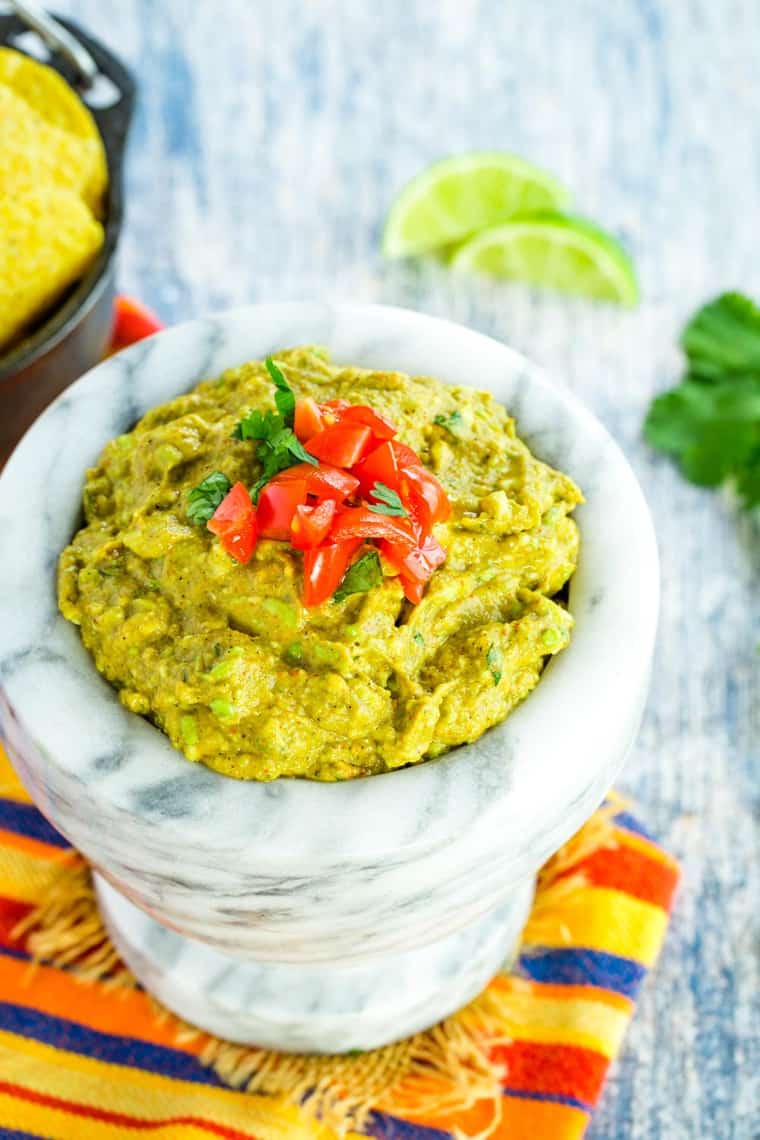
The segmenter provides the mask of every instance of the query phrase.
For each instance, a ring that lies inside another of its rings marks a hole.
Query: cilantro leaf
[[[695,484],[713,487],[731,480],[745,508],[760,504],[760,310],[747,298],[735,293],[724,295],[701,309],[685,328],[681,343],[687,356],[689,370],[680,384],[652,400],[644,425],[644,437],[654,447],[673,457],[679,464],[685,477]]]
[[[275,402],[277,409],[285,424],[289,427],[293,426],[296,400],[295,396],[279,366],[268,356],[265,360],[265,366],[275,386]]]
[[[397,492],[381,482],[376,482],[369,493],[377,502],[368,501],[367,505],[370,510],[381,515],[404,517],[408,517],[408,512],[403,505]]]
[[[434,423],[446,429],[455,436],[459,435],[464,424],[464,420],[462,414],[457,409],[448,414],[437,414],[434,418]]]
[[[338,602],[353,594],[367,592],[382,581],[383,575],[379,556],[376,550],[372,550],[362,556],[349,567],[340,585],[333,596],[333,601]]]
[[[233,438],[240,440],[266,440],[284,427],[281,416],[271,411],[261,412],[257,410],[251,410],[238,423],[233,431]]]
[[[732,292],[723,294],[699,310],[685,327],[681,339],[681,346],[687,358],[690,374],[706,380],[724,379],[727,374],[760,374],[760,308],[749,298],[739,293]]]
[[[187,497],[188,501],[187,512],[188,516],[195,525],[201,526],[207,523],[230,490],[232,485],[229,479],[221,472],[215,471],[210,474],[199,484],[188,492]]]
[[[295,408],[295,396],[280,368],[270,357],[265,360],[266,368],[275,386],[275,402],[278,412],[251,410],[238,422],[232,434],[238,440],[258,440],[256,456],[262,466],[261,476],[250,489],[251,498],[256,502],[261,489],[277,473],[295,464],[305,462],[317,466],[318,460],[307,452],[292,430]]]
[[[495,645],[491,645],[486,654],[486,662],[493,678],[494,686],[498,685],[502,677],[503,659],[501,651],[499,647]]]

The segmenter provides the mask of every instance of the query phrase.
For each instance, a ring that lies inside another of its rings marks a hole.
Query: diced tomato
[[[422,465],[420,458],[410,447],[395,438],[391,445],[396,455],[399,467],[418,466]]]
[[[298,505],[291,524],[291,543],[295,548],[305,550],[313,549],[322,543],[329,533],[336,510],[336,502],[332,499],[325,499],[315,506],[303,505]]]
[[[417,465],[405,467],[401,474],[398,490],[404,504],[410,507],[413,514],[419,521],[424,533],[429,534],[435,524],[447,520],[451,513],[451,506],[445,491],[439,482],[427,469]]]
[[[310,439],[305,446],[307,451],[326,463],[339,467],[351,467],[360,461],[372,447],[372,431],[362,424],[339,423],[334,426],[326,428]]]
[[[423,600],[425,586],[425,582],[420,582],[409,576],[404,574],[399,574],[399,580],[403,588],[404,594],[408,601],[417,606]]]
[[[305,397],[296,402],[294,421],[294,433],[301,442],[307,441],[325,427],[325,423],[321,408],[312,397]]]
[[[435,569],[442,565],[446,560],[447,555],[446,552],[439,542],[432,535],[426,537],[421,545],[421,551],[431,568]]]
[[[411,525],[408,520],[400,517],[384,515],[373,511],[366,507],[349,507],[337,513],[332,532],[332,540],[338,542],[352,538],[371,539],[385,539],[409,551],[413,550],[417,544]]]
[[[397,571],[406,597],[414,604],[418,604],[422,599],[424,587],[436,568],[446,560],[446,553],[434,537],[428,536],[421,545],[409,551],[405,545],[390,541],[381,541],[379,545],[381,554]]]
[[[399,486],[400,474],[398,461],[393,442],[386,441],[367,455],[365,459],[354,468],[353,473],[359,480],[363,496],[367,496],[376,482],[381,482],[392,489],[397,490]]]
[[[112,331],[112,347],[116,350],[123,348],[162,330],[165,326],[151,311],[137,301],[119,294],[116,298],[114,305],[114,323]]]
[[[339,585],[355,552],[362,544],[361,538],[351,541],[336,543],[326,543],[312,550],[304,551],[304,578],[303,601],[307,607],[319,605],[331,597]]]
[[[247,563],[252,555],[257,539],[257,520],[256,511],[246,487],[239,481],[231,489],[222,501],[207,524],[208,530],[217,535],[224,549],[233,557],[241,563]]]
[[[393,438],[397,433],[397,429],[393,423],[369,406],[363,405],[350,405],[338,410],[339,423],[356,423],[364,425],[370,428],[374,437],[379,440],[387,440]]]
[[[282,481],[274,480],[265,485],[259,496],[257,511],[258,524],[261,537],[289,542],[291,535],[291,526],[297,507],[307,502],[307,488],[305,480]]]
[[[333,466],[321,463],[315,466],[308,463],[302,463],[286,469],[276,475],[272,481],[277,483],[304,480],[308,494],[321,498],[330,498],[340,502],[353,495],[359,486],[359,479],[352,474]]]

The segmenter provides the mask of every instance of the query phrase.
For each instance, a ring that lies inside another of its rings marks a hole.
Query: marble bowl
[[[190,1021],[229,1039],[289,1050],[339,1051],[376,1046],[430,1025],[474,996],[513,948],[525,918],[537,869],[590,815],[608,790],[637,732],[648,682],[658,606],[658,564],[652,524],[638,484],[621,452],[600,424],[572,395],[506,346],[462,327],[408,311],[376,306],[284,304],[249,307],[175,327],[101,364],[60,396],[24,437],[0,479],[0,681],[0,726],[16,769],[41,811],[93,863],[103,915],[124,957],[147,988]],[[535,454],[573,475],[587,497],[576,515],[583,535],[580,562],[569,592],[576,625],[570,648],[550,663],[537,689],[504,724],[438,760],[394,773],[333,785],[286,779],[267,784],[238,782],[186,761],[150,723],[124,709],[83,648],[77,630],[56,611],[56,558],[79,524],[83,475],[106,441],[129,428],[144,411],[232,365],[303,342],[326,344],[337,361],[435,376],[443,381],[485,387],[507,406]]]

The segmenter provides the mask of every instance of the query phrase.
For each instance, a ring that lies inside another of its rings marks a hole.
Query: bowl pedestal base
[[[379,1047],[431,1026],[472,1000],[515,950],[532,901],[534,884],[530,880],[516,890],[505,903],[455,933],[411,950],[354,962],[282,963],[235,957],[167,928],[130,902],[99,875],[94,876],[100,909],[109,934],[123,959],[145,988],[175,1014],[222,1039],[284,1051],[334,1053]]]

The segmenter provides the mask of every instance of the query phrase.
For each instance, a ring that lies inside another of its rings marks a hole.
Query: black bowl
[[[66,57],[47,46],[45,61],[67,80],[89,107],[103,137],[109,169],[109,186],[106,205],[104,245],[87,273],[25,337],[0,356],[0,468],[28,426],[59,393],[101,358],[108,346],[112,325],[112,310],[115,288],[115,257],[123,218],[123,165],[125,146],[135,100],[135,82],[121,61],[73,22],[55,17],[88,50],[101,72],[92,89],[82,87]],[[0,43],[23,51],[35,35],[18,15],[0,15]]]

